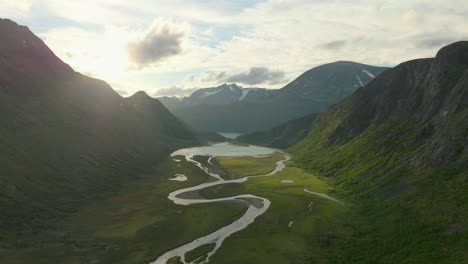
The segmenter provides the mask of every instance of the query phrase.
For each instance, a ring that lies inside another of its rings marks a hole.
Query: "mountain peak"
[[[336,61],[329,64],[360,64],[362,63],[352,62],[354,61],[338,60],[340,61]]]
[[[341,99],[354,92],[357,88],[365,85],[371,81],[376,76],[388,68],[368,65],[363,64],[350,61],[338,61],[329,63],[317,66],[305,72],[293,81],[282,88],[281,92],[286,93],[293,92],[302,96],[306,95],[320,101],[328,100],[328,98]]]
[[[0,19],[0,33],[1,37],[0,46],[0,80],[11,83],[26,78],[24,77],[46,79],[54,79],[63,74],[73,74],[74,72],[72,68],[57,57],[46,45],[43,41],[32,33],[28,27],[19,25],[8,19]],[[22,78],[16,78],[13,74],[19,70],[22,72]]]
[[[225,83],[217,87],[219,88],[223,88],[236,89],[242,88],[242,87],[234,83],[231,84]]]
[[[441,62],[444,63],[459,64],[468,65],[468,41],[459,41],[446,46],[439,50],[436,56],[436,59]]]
[[[132,98],[133,98],[137,100],[142,100],[153,99],[144,91],[139,91],[135,92],[132,96],[129,97]]]
[[[8,25],[12,26],[16,26],[16,27],[20,26],[20,25],[19,25],[15,22],[7,18],[3,19],[5,18],[0,18],[0,24]],[[25,26],[21,26],[21,27],[28,28]]]

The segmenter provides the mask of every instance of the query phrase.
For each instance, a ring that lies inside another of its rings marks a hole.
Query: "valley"
[[[33,261],[37,263],[48,263],[55,260],[65,263],[97,262],[102,263],[176,263],[190,259],[190,254],[197,256],[187,263],[203,263],[202,259],[213,259],[210,263],[228,254],[233,254],[239,245],[238,236],[250,241],[244,246],[253,245],[264,240],[269,233],[275,230],[275,240],[261,244],[266,246],[253,256],[240,254],[245,257],[256,259],[255,263],[291,263],[287,262],[271,262],[276,256],[267,257],[269,250],[283,239],[291,239],[291,243],[281,251],[281,255],[294,254],[303,249],[306,237],[313,232],[313,225],[306,228],[308,224],[328,220],[348,211],[348,207],[329,199],[306,193],[305,189],[336,196],[335,191],[324,181],[292,165],[287,154],[275,149],[219,143],[215,145],[176,151],[165,163],[164,169],[152,173],[163,173],[167,175],[186,175],[187,181],[172,181],[168,178],[157,178],[150,174],[122,189],[113,197],[84,208],[71,217],[60,222],[56,231],[62,233],[60,242],[47,243],[47,239],[55,239],[52,235],[48,238],[42,234],[34,239],[40,245],[34,250],[17,251],[13,254],[3,254],[0,259],[8,263],[23,263]],[[233,263],[246,260],[235,256]],[[214,247],[203,250],[204,245],[208,246],[214,242]],[[184,195],[191,192],[199,192],[195,195]],[[266,234],[259,236],[259,228]],[[180,261],[175,256],[184,257]]]
[[[444,45],[432,41],[425,52],[417,52],[415,47],[400,50],[409,61],[377,59],[382,49],[367,50],[361,37],[312,46],[305,42],[300,51],[321,51],[315,61],[296,52],[293,63],[282,63],[293,55],[284,47],[270,68],[264,66],[255,54],[269,51],[267,45],[247,56],[215,63],[230,46],[212,36],[214,28],[204,31],[188,23],[179,30],[172,30],[173,24],[155,21],[147,31],[137,29],[136,24],[119,27],[99,26],[103,32],[112,28],[112,36],[96,33],[93,39],[105,35],[111,46],[98,41],[82,46],[77,53],[60,51],[61,56],[75,63],[73,68],[56,55],[42,38],[55,47],[80,43],[69,36],[86,36],[68,28],[60,41],[43,32],[36,35],[32,30],[9,19],[0,18],[0,262],[8,264],[143,264],[363,264],[426,263],[449,264],[468,263],[468,44],[466,40]],[[359,42],[359,52],[337,55],[354,42]],[[377,66],[344,60],[349,57],[378,61]],[[99,66],[85,75],[74,69]],[[198,52],[191,53],[200,42],[211,42]],[[181,83],[166,88],[153,86],[175,84],[177,79]],[[96,49],[103,54],[86,57]],[[97,76],[105,76],[111,85]],[[72,21],[56,20],[67,25]],[[413,60],[415,55],[428,57]],[[240,64],[250,66],[241,71]],[[174,55],[185,59],[171,60]],[[247,37],[245,29],[238,34]]]
[[[189,96],[179,98],[175,97],[157,97],[174,115],[197,131],[227,131],[239,133],[253,132],[273,127],[295,118],[299,118],[307,114],[321,112],[331,105],[343,99],[359,88],[367,84],[388,68],[369,65],[348,61],[337,61],[315,67],[305,72],[280,89],[245,88],[235,84],[225,84],[215,87],[198,89]]]
[[[42,235],[33,239],[42,245],[34,250],[17,251],[13,254],[3,254],[0,259],[8,263],[49,263],[54,260],[64,263],[167,263],[172,264],[185,263],[244,263],[347,263],[351,259],[356,263],[367,263],[375,260],[376,256],[359,253],[364,248],[375,250],[386,247],[377,243],[378,235],[376,221],[383,227],[389,224],[379,217],[369,215],[368,210],[375,210],[375,206],[368,202],[364,205],[322,175],[305,171],[280,150],[251,146],[218,143],[213,145],[183,149],[174,152],[166,161],[163,169],[148,175],[124,188],[112,198],[101,201],[81,210],[73,216],[61,222],[57,231],[63,233],[61,241],[48,244],[46,240],[55,238]],[[187,180],[171,181],[171,175],[184,175]],[[163,173],[168,178],[154,177],[154,173]]]

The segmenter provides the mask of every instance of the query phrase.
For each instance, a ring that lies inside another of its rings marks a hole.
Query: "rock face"
[[[283,88],[275,90],[256,88],[243,88],[234,84],[226,84],[212,88],[199,89],[190,96],[180,100],[169,97],[160,98],[163,103],[179,118],[198,130],[208,130],[224,132],[243,132],[260,130],[276,126],[286,121],[312,113],[323,111],[329,106],[348,96],[358,88],[366,84],[382,72],[389,68],[379,67],[344,61],[340,61],[319,66],[304,73]]]
[[[466,142],[466,130],[461,128],[468,117],[466,110],[468,103],[468,95],[467,91],[468,81],[468,62],[467,58],[468,42],[457,42],[440,50],[435,59],[423,59],[406,62],[385,72],[367,86],[357,90],[354,94],[342,102],[330,108],[321,118],[329,120],[331,116],[340,120],[339,124],[326,140],[330,143],[345,143],[367,130],[380,126],[391,120],[406,121],[410,122],[417,134],[413,140],[425,141],[424,149],[420,154],[420,159],[430,158],[433,165],[447,164],[454,161],[454,157],[450,154],[460,147],[459,142]],[[466,148],[458,158],[466,161]]]
[[[435,58],[414,60],[406,62],[384,72],[364,87],[358,89],[351,95],[339,103],[330,107],[326,112],[320,114],[315,118],[294,120],[276,128],[261,133],[263,142],[259,142],[254,138],[261,134],[246,135],[238,139],[253,143],[262,143],[271,142],[271,135],[284,136],[281,140],[285,140],[292,135],[283,133],[286,128],[299,127],[314,127],[313,123],[327,124],[330,131],[321,138],[329,145],[344,145],[367,131],[381,127],[391,122],[408,123],[414,134],[407,138],[408,142],[414,142],[423,143],[417,157],[413,157],[413,161],[421,161],[428,158],[434,166],[454,162],[465,162],[467,159],[465,146],[467,141],[466,131],[463,127],[467,119],[468,95],[467,91],[468,81],[468,41],[454,43],[441,49]]]
[[[3,18],[0,22],[0,112],[1,116],[0,137],[0,159],[2,165],[0,171],[0,234],[22,230],[36,230],[52,219],[74,211],[82,205],[116,190],[119,186],[156,166],[173,150],[197,142],[191,132],[180,122],[158,101],[141,92],[124,99],[103,81],[91,78],[78,73],[54,55],[52,51],[26,28]]]

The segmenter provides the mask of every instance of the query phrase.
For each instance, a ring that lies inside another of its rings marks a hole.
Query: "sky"
[[[372,0],[270,0],[266,1],[254,0],[131,0],[1,0],[0,5],[0,17],[11,19],[20,24],[27,26],[37,35],[63,60],[69,64],[77,71],[92,77],[103,79],[122,95],[127,96],[142,89],[152,96],[184,96],[199,88],[212,87],[225,83],[236,83],[244,87],[280,88],[310,68],[323,64],[341,60],[346,60],[381,66],[393,66],[408,60],[425,57],[434,57],[438,49],[455,41],[468,39],[468,6],[464,0],[396,0],[390,1]]]

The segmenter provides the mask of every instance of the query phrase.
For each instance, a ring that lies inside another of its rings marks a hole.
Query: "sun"
[[[75,70],[91,77],[99,78],[111,82],[115,81],[126,75],[131,65],[127,54],[125,48],[129,41],[132,37],[132,33],[117,27],[107,27],[100,32],[88,32],[75,28],[65,28],[53,31],[43,35],[44,40],[60,58],[70,64]]]

